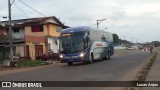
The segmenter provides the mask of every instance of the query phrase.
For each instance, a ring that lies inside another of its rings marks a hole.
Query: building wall
[[[54,53],[58,53],[58,45],[55,44],[55,39],[51,37],[48,37],[48,44],[50,44],[51,51],[52,50]]]
[[[45,43],[45,37],[43,36],[35,36],[25,35],[25,43],[31,43],[31,42],[35,44],[44,43]]]
[[[31,26],[26,26],[25,29],[25,44],[28,45],[29,45],[29,55],[33,61],[34,60],[36,59],[35,54],[35,45],[42,45],[43,47],[43,53],[47,52],[46,51],[46,45],[45,34],[45,30],[44,28],[43,32],[32,32]]]
[[[29,55],[33,61],[34,60],[36,59],[35,54],[35,45],[34,43],[30,42],[31,43],[26,43],[26,45],[29,45]],[[43,54],[44,52],[46,48],[45,49],[45,44],[43,43],[38,43],[40,44],[35,44],[38,45],[42,45],[43,47]]]
[[[12,37],[18,39],[24,39],[24,30],[25,29],[21,28],[20,27],[19,32],[14,32],[14,30],[12,30]]]
[[[52,24],[45,25],[45,30],[46,32],[45,33],[46,33],[46,36],[51,36],[51,37],[48,37],[48,44],[50,44],[51,47],[51,49],[53,52],[58,53],[59,51],[58,51],[58,47],[60,46],[55,44],[56,38],[52,38],[52,37],[59,37],[60,36],[60,32],[57,32],[61,30],[57,30],[57,27],[60,27]],[[58,28],[58,29],[60,29],[60,28]]]
[[[19,57],[24,57],[24,45],[17,45],[16,48],[16,54],[19,55],[21,56]]]
[[[5,29],[1,28],[0,29],[0,39],[2,39],[6,38],[7,33],[6,33]],[[5,36],[5,34],[6,34],[6,35]]]
[[[26,26],[25,29],[25,35],[32,36],[45,36],[45,31],[44,33],[45,30],[42,31],[44,32],[32,32],[31,26]],[[43,26],[43,28],[44,28],[44,27]]]
[[[4,35],[4,29],[0,28],[0,36]]]
[[[57,26],[53,24],[45,24],[47,25],[43,25],[43,32],[32,32],[31,27],[32,26],[26,26],[25,29],[25,35],[34,36],[54,36],[52,37],[60,36],[60,32],[55,31],[57,30]]]
[[[43,53],[47,52],[46,51],[46,48],[47,46],[45,42],[46,42],[45,37],[43,36],[31,36],[25,35],[25,41],[26,45],[29,45],[29,55],[30,53],[29,57],[30,56],[32,60],[36,59],[35,54],[35,45],[42,45],[43,47]]]
[[[50,44],[51,51],[52,49],[56,54],[58,51],[58,47],[59,46],[55,45],[55,41],[53,37],[58,37],[60,36],[60,32],[57,32],[57,26],[53,24],[46,24],[44,25],[43,26],[43,32],[32,32],[31,27],[32,26],[26,26],[25,29],[25,44],[28,45],[29,45],[29,53],[32,60],[36,59],[35,54],[36,50],[35,52],[35,45],[42,45],[43,47],[43,53],[46,53],[48,50],[48,44]]]
[[[44,30],[45,36],[51,36],[56,37],[60,36],[60,32],[57,32],[57,26],[53,24],[46,24],[48,25],[44,25]]]
[[[57,32],[57,26],[55,25],[50,25],[51,29],[50,28],[51,32],[50,30],[51,36],[58,37],[60,36],[60,32]]]

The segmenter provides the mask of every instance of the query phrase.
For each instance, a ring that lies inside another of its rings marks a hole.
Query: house
[[[13,52],[14,56],[17,55],[21,56],[19,57],[24,57],[24,48],[25,44],[24,37],[24,30],[23,26],[19,26],[15,25],[12,29],[12,36]],[[0,60],[3,59],[5,59],[9,57],[10,50],[9,45],[9,40],[10,42],[9,35],[9,31],[7,23],[8,24],[7,22],[4,22],[6,26],[0,26]]]
[[[60,33],[62,29],[69,28],[63,24],[54,16],[52,16],[50,17],[33,18],[17,20],[13,20],[12,22],[14,25],[12,28],[13,46],[14,55],[18,55],[21,57],[32,58],[30,59],[35,60],[37,56],[41,55],[45,53],[50,50],[56,53],[58,52],[58,46],[54,43],[57,37],[59,37]],[[1,25],[0,30],[0,49],[2,49],[6,48],[7,51],[5,51],[7,55],[4,56],[7,56],[8,54],[9,48],[8,27],[2,27]],[[8,22],[9,21],[4,21],[3,24],[7,24]]]

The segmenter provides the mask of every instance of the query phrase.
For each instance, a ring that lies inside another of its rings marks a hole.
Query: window
[[[62,31],[62,27],[56,26],[56,32],[61,32]]]
[[[19,28],[14,28],[13,32],[14,30],[14,33],[18,33],[19,32]]]
[[[35,25],[33,26],[32,27],[32,32],[43,32],[43,25]]]

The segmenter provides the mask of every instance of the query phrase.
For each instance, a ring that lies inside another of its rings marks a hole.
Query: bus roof
[[[99,29],[87,26],[79,26],[77,27],[73,27],[65,29],[62,30],[61,33],[70,33],[71,31],[76,32],[78,32],[88,30],[101,31],[102,31],[106,32],[111,33],[102,29]]]
[[[75,27],[64,29],[63,29],[61,33],[68,33],[72,31],[74,32],[78,32],[86,30],[89,30],[90,27],[86,26],[78,26],[80,27]]]

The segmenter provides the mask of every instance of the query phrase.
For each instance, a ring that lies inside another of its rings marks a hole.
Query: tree
[[[119,40],[119,36],[116,34],[112,34],[113,36],[113,42],[116,44],[118,44]]]
[[[160,42],[158,41],[153,41],[150,43],[154,44],[155,47],[160,46]]]

